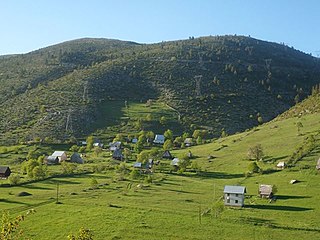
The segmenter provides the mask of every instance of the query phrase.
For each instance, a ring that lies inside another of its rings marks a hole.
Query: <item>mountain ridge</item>
[[[142,44],[117,40],[87,38],[69,41],[37,50],[30,53],[0,60],[0,81],[3,87],[0,91],[0,110],[1,114],[0,132],[4,134],[3,139],[11,138],[18,139],[51,136],[62,138],[69,136],[82,137],[95,131],[95,122],[99,119],[99,107],[108,101],[116,100],[145,102],[149,99],[161,99],[180,113],[181,123],[188,130],[193,124],[211,127],[215,135],[219,135],[223,129],[230,133],[244,130],[258,124],[259,116],[265,121],[270,120],[286,110],[297,101],[306,97],[313,86],[319,83],[320,70],[318,59],[283,45],[241,36],[217,36],[157,43],[153,44]],[[73,116],[73,128],[71,132],[66,126],[67,119]]]

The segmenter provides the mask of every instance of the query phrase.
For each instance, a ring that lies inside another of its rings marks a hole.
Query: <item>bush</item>
[[[248,171],[251,173],[259,173],[261,170],[257,163],[255,162],[251,162],[248,167]]]
[[[20,175],[15,174],[11,174],[8,179],[11,185],[16,185],[20,182],[21,178]]]

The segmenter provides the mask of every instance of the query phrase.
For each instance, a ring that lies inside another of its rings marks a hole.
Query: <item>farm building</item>
[[[121,148],[122,143],[120,141],[116,141],[116,142],[109,143],[109,149],[110,151],[114,151]]]
[[[112,157],[114,159],[119,160],[123,160],[123,155],[121,149],[117,149],[113,152]]]
[[[54,165],[59,163],[59,158],[56,156],[46,156],[44,159],[44,163],[48,165]]]
[[[0,166],[0,178],[4,178],[4,179],[8,178],[11,174],[11,171],[9,167],[7,166]]]
[[[173,159],[173,158],[169,150],[167,150],[163,153],[162,158],[169,159]]]
[[[246,190],[247,189],[243,186],[234,186],[226,185],[224,188],[224,204],[227,206],[235,206],[240,207],[244,206],[244,201]]]
[[[276,165],[277,168],[284,169],[286,167],[286,163],[282,161],[280,162]]]
[[[320,170],[320,157],[317,162],[316,169],[319,170]]]
[[[185,146],[188,147],[193,145],[193,139],[191,138],[186,138],[184,142]]]
[[[165,140],[165,139],[164,135],[156,135],[154,141],[153,142],[157,144],[163,144]]]
[[[261,198],[272,198],[273,194],[273,187],[272,185],[268,185],[262,184],[260,185],[259,186],[259,194]]]
[[[70,158],[70,162],[79,164],[83,164],[84,162],[84,161],[78,153],[74,153]]]
[[[133,165],[134,168],[141,168],[142,167],[142,163],[140,162],[135,162]]]
[[[67,156],[66,152],[62,151],[56,151],[50,156],[54,157],[58,157],[59,161],[60,162],[65,161],[67,160]]]

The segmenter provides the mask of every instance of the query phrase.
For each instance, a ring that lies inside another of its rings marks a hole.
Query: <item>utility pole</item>
[[[196,93],[196,97],[201,97],[202,93],[201,95],[201,81],[203,76],[201,75],[197,75],[194,77],[196,84],[196,90],[195,88]]]

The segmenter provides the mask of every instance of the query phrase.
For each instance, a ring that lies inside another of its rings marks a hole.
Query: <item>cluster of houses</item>
[[[52,155],[48,156],[47,155],[44,159],[44,163],[48,165],[55,165],[60,163],[66,161],[73,163],[82,164],[84,163],[84,161],[79,153],[73,153],[68,161],[68,158],[67,153],[64,151],[55,151]]]

